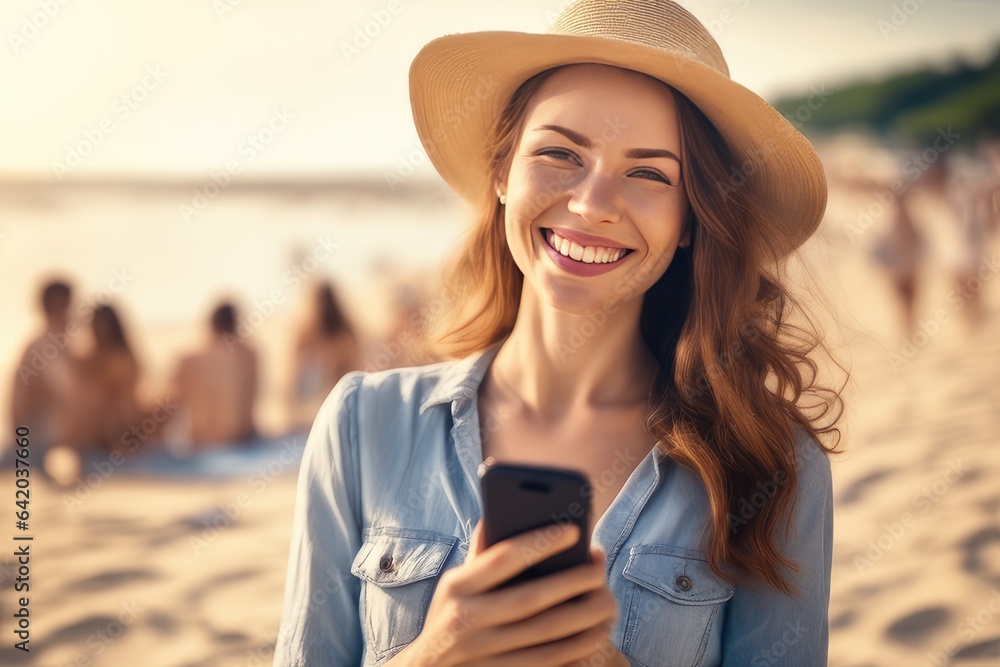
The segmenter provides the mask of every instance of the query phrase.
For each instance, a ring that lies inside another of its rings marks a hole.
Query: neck
[[[658,362],[643,340],[639,325],[643,296],[589,313],[569,313],[551,308],[541,302],[525,282],[515,326],[497,354],[484,378],[485,389],[501,400],[509,401],[524,413],[546,421],[554,421],[571,414],[591,413],[601,410],[644,407],[658,369]]]

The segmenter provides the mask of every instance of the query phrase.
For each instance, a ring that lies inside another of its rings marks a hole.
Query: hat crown
[[[698,61],[729,77],[728,66],[718,44],[702,23],[685,9],[671,0],[621,0],[613,2],[606,0],[577,0],[559,15],[548,30],[549,34],[595,37],[618,40],[655,48],[668,52],[681,54]]]

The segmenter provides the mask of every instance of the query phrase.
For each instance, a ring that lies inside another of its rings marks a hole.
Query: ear
[[[492,187],[493,198],[498,198],[506,193],[506,180],[502,181],[504,182],[494,181],[493,180]]]

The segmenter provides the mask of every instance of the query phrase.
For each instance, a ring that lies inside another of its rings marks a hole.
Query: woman
[[[359,343],[353,328],[339,305],[332,286],[328,281],[316,285],[313,290],[310,320],[299,334],[295,347],[293,394],[290,404],[293,427],[309,427],[323,401],[344,374],[361,367]]]
[[[135,437],[130,429],[141,425],[146,416],[139,402],[137,394],[140,377],[140,368],[128,342],[122,323],[115,309],[109,305],[99,305],[94,310],[91,325],[93,340],[92,350],[80,361],[80,378],[82,386],[78,402],[85,427],[75,440],[82,444],[98,446],[102,451],[126,450]]]
[[[274,664],[289,665],[825,665],[832,528],[831,468],[816,435],[834,425],[817,422],[840,398],[816,385],[808,353],[818,341],[788,323],[792,301],[777,277],[779,260],[814,232],[826,203],[822,168],[807,141],[761,99],[729,80],[722,54],[704,26],[673,2],[580,0],[566,9],[546,35],[499,32],[450,35],[427,44],[410,67],[411,99],[417,130],[437,170],[454,189],[478,205],[481,217],[438,302],[455,304],[453,316],[443,320],[436,340],[458,360],[426,366],[344,376],[322,407],[304,452],[284,609]],[[485,549],[480,528],[481,505],[476,468],[486,458],[578,468],[590,478],[592,563],[497,591],[494,586],[574,542],[573,532],[530,532]]]
[[[891,220],[888,228],[877,241],[873,249],[875,260],[886,273],[901,307],[903,336],[908,339],[915,332],[919,277],[926,253],[926,242],[914,218],[913,211],[922,209],[914,205],[920,202],[922,195],[913,190],[907,190],[902,193],[890,209]]]

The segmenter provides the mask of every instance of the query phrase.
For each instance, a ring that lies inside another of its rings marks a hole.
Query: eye
[[[632,173],[631,175],[649,175],[640,177],[649,180],[655,180],[669,185],[673,185],[672,181],[661,173],[657,171],[647,169],[643,169]]]
[[[578,163],[579,161],[575,154],[567,150],[561,149],[552,149],[544,149],[537,152],[537,155],[542,155],[551,156],[564,161],[568,158]]]

